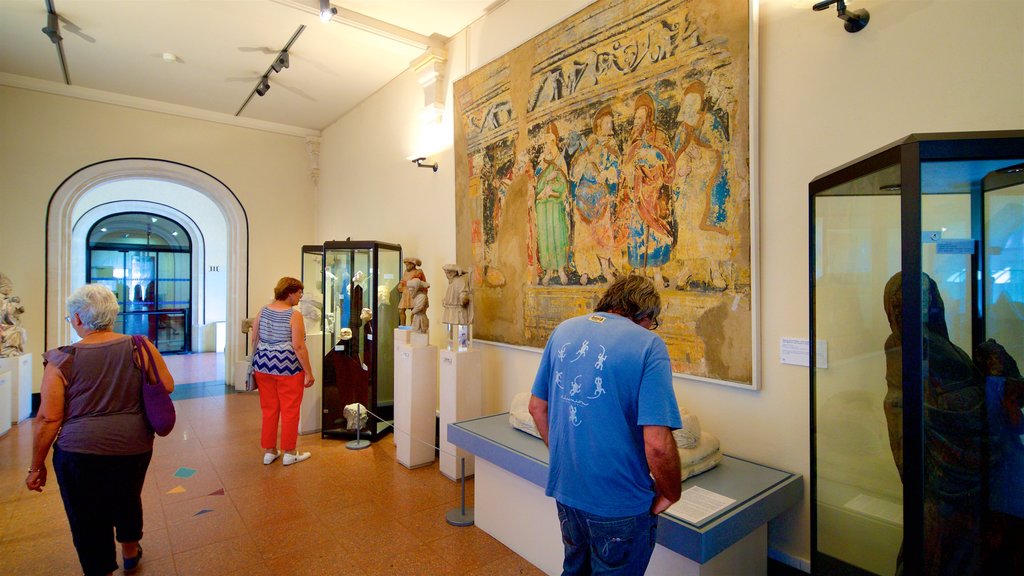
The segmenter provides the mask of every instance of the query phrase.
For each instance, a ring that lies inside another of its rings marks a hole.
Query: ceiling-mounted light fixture
[[[263,96],[270,90],[269,75],[275,72],[279,73],[285,68],[290,67],[289,50],[305,29],[305,25],[300,25],[286,44],[277,54],[274,60],[268,68],[260,78],[256,86],[243,103],[234,116],[239,116],[255,95]]]
[[[260,81],[257,85],[255,90],[256,94],[262,97],[268,92],[270,88],[269,81],[268,77],[265,75],[261,77]]]
[[[821,11],[826,9],[833,4],[837,4],[838,17],[845,22],[844,27],[847,32],[854,33],[864,29],[868,24],[870,16],[866,9],[852,10],[847,9],[845,0],[822,0],[813,5],[813,11]]]
[[[338,13],[337,8],[330,5],[330,0],[320,0],[320,18],[322,22],[327,23],[331,21],[333,17]]]
[[[424,157],[420,157],[412,160],[415,165],[420,168],[428,168],[433,170],[433,172],[438,172],[438,163],[436,162],[432,164],[426,164],[423,162],[427,159]]]
[[[283,51],[278,54],[277,59],[273,62],[271,66],[274,72],[280,73],[282,69],[289,68],[290,64],[290,60],[289,55],[287,51]]]
[[[46,0],[47,14],[47,24],[41,30],[57,48],[58,56],[64,80],[67,85],[71,85],[62,39],[59,26],[59,18],[52,0]]]

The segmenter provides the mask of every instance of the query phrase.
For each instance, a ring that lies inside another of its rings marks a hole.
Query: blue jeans
[[[565,552],[562,576],[615,574],[643,576],[656,544],[657,517],[647,512],[634,516],[613,518],[594,515],[556,501]]]

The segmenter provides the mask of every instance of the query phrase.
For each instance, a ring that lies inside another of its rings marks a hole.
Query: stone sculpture
[[[405,257],[403,261],[405,268],[402,278],[397,287],[398,290],[402,295],[398,305],[399,313],[399,321],[400,325],[408,325],[406,317],[406,311],[412,308],[412,296],[407,289],[409,281],[416,279],[426,282],[426,276],[419,267],[423,264],[420,259],[412,257]]]
[[[471,293],[470,275],[466,270],[460,268],[454,264],[446,264],[443,268],[449,283],[443,302],[443,316],[442,321],[446,324],[467,325],[472,324],[473,320],[472,291]]]
[[[420,333],[428,333],[429,323],[426,313],[429,306],[427,291],[429,285],[425,280],[413,279],[407,282],[405,294],[410,295],[410,309],[411,320],[410,325],[413,331]]]
[[[24,343],[27,337],[26,331],[21,325],[20,316],[24,310],[20,297],[13,295],[13,285],[10,278],[0,272],[0,357],[14,357],[24,354]]]

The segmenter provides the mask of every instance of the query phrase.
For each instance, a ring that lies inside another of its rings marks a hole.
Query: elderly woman
[[[283,460],[285,466],[304,461],[312,455],[308,452],[296,453],[300,408],[304,389],[314,384],[305,338],[305,328],[302,314],[294,308],[303,297],[303,284],[295,278],[282,277],[274,289],[274,301],[263,307],[254,320],[252,333],[253,355],[252,361],[254,378],[259,391],[262,414],[261,444],[264,449],[263,464],[270,465],[282,454],[277,449],[278,424],[280,420],[281,449],[285,452]]]
[[[40,407],[34,425],[33,456],[26,481],[29,490],[41,491],[47,482],[46,460],[52,444],[54,451],[52,461],[80,563],[86,576],[111,574],[118,568],[112,531],[116,530],[116,540],[121,543],[125,574],[135,572],[142,556],[143,516],[141,492],[152,454],[154,433],[145,420],[142,399],[140,367],[148,372],[151,382],[158,377],[169,392],[173,391],[173,380],[159,352],[146,340],[154,361],[150,365],[145,354],[136,354],[130,337],[111,331],[119,309],[115,295],[106,286],[91,284],[77,289],[67,300],[67,320],[81,341],[45,352]]]

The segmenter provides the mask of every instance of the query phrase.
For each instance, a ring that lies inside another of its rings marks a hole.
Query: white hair
[[[69,316],[77,314],[83,324],[94,330],[111,329],[119,311],[119,307],[116,297],[109,288],[101,284],[87,284],[76,289],[66,301],[66,306]]]

